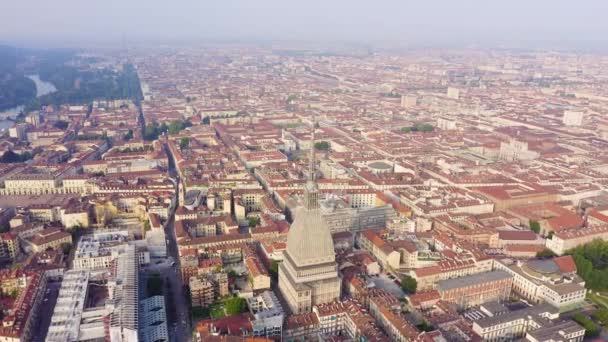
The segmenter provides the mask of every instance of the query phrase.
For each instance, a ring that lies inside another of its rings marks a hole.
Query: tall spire
[[[311,210],[319,207],[318,198],[319,198],[317,186],[315,179],[315,133],[316,119],[313,111],[312,123],[311,140],[311,147],[309,161],[309,178],[304,188],[304,197],[305,205],[306,209]]]
[[[311,140],[311,145],[309,163],[309,180],[313,182],[315,181],[315,132],[316,120],[314,112],[313,113],[312,121]]]

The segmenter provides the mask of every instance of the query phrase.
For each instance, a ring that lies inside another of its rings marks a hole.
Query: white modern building
[[[270,291],[265,291],[259,295],[247,298],[247,303],[250,311],[254,318],[251,322],[253,331],[252,332],[252,336],[264,337],[281,336],[283,323],[285,316],[284,310],[274,292]]]
[[[500,260],[496,260],[495,265],[496,269],[503,270],[513,275],[513,291],[532,303],[547,303],[561,310],[574,307],[584,302],[586,293],[585,282],[576,273],[576,266],[571,266],[574,262],[569,260],[571,256],[565,256],[552,259],[533,259],[526,262],[515,262],[509,259]]]
[[[52,317],[46,340],[52,342],[96,341],[103,340],[113,342],[140,342],[139,325],[139,262],[136,247],[132,245],[125,245],[124,251],[115,258],[110,267],[101,272],[92,273],[88,270],[72,270],[65,272],[58,298]],[[90,307],[90,293],[95,291],[94,287],[103,287],[107,288],[108,297],[101,305]],[[157,335],[162,337],[162,327]]]
[[[155,296],[145,299],[140,302],[140,333],[142,341],[146,342],[169,341],[168,332],[165,301],[163,296]]]

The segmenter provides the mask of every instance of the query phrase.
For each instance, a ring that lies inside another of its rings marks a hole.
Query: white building
[[[283,323],[285,316],[284,310],[274,292],[270,291],[265,291],[259,295],[247,298],[247,303],[250,311],[254,318],[251,322],[253,330],[253,336],[266,337],[281,336]]]
[[[527,160],[531,160],[535,159],[539,157],[539,153],[528,149],[528,143],[523,141],[519,141],[515,139],[511,139],[508,143],[501,142],[500,146],[499,159],[509,161]]]
[[[108,269],[106,273],[95,276],[88,270],[72,270],[65,272],[58,298],[52,317],[46,340],[50,342],[73,342],[78,341],[101,340],[113,342],[136,342],[140,341],[139,332],[139,259],[136,248],[132,245],[125,245],[124,251],[116,259],[112,269]],[[108,297],[103,305],[85,309],[85,304],[89,302],[89,294],[93,287],[107,286]],[[105,322],[109,317],[109,322]]]
[[[140,332],[143,342],[169,341],[168,332],[165,301],[163,296],[154,296],[149,298],[148,298],[141,301],[140,312]]]
[[[562,121],[564,125],[569,126],[581,126],[583,122],[584,117],[584,113],[581,111],[577,111],[565,110],[563,116]]]
[[[526,262],[514,262],[509,259],[497,260],[494,268],[504,270],[513,275],[513,291],[524,298],[533,303],[547,303],[559,309],[572,308],[582,303],[585,299],[586,290],[585,283],[576,273],[576,267],[570,256],[566,256],[552,259],[533,259]]]
[[[448,98],[458,100],[459,98],[459,89],[454,87],[448,87],[447,90],[447,96]]]

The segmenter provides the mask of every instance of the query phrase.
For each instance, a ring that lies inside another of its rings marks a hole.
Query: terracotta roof
[[[553,260],[558,266],[561,271],[565,273],[573,273],[577,271],[577,268],[573,258],[569,255],[564,255],[566,256],[562,256],[554,258]]]
[[[537,236],[533,231],[527,230],[518,231],[514,230],[510,231],[498,231],[499,239],[504,240],[536,240]]]
[[[582,227],[584,222],[583,218],[577,215],[573,214],[569,214],[567,215],[563,215],[558,217],[554,217],[547,220],[547,224],[554,230],[557,231],[566,229],[577,228]]]

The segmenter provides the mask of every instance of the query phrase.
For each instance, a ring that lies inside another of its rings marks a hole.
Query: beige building
[[[25,240],[28,248],[35,252],[40,252],[44,251],[48,249],[56,249],[60,247],[63,243],[72,244],[72,236],[68,233],[59,228],[48,228],[39,232],[32,237]]]
[[[304,190],[305,196],[305,206],[296,211],[295,219],[288,234],[287,246],[284,256],[284,260],[279,267],[279,289],[293,314],[297,314],[311,312],[313,306],[330,302],[340,299],[341,281],[339,277],[333,242],[330,231],[321,214],[318,201],[319,194],[313,175],[310,180],[306,185]],[[314,152],[311,151],[309,174],[313,174],[314,166]],[[314,143],[314,131],[312,140]]]
[[[271,280],[269,275],[265,268],[257,258],[251,257],[245,257],[245,265],[247,269],[249,276],[249,280],[252,286],[252,291],[257,291],[270,289],[271,284]]]

